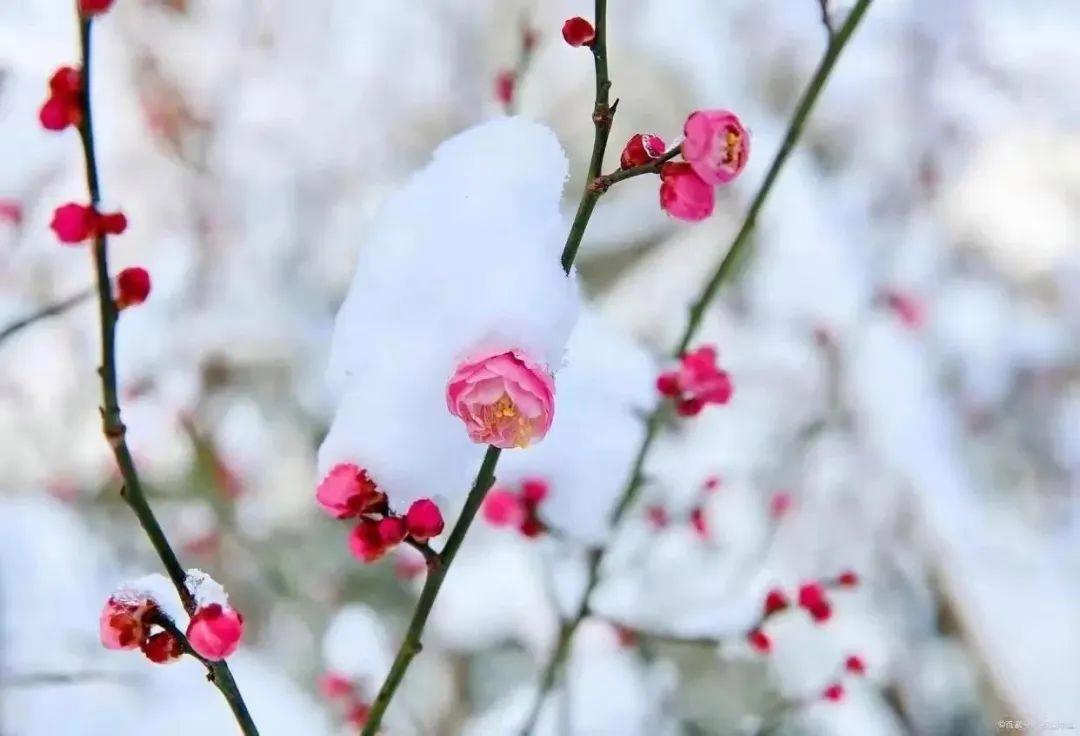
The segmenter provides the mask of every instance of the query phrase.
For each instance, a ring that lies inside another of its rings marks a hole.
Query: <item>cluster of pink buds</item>
[[[698,502],[691,508],[687,517],[690,526],[699,538],[706,541],[710,539],[710,534],[704,506],[709,496],[715,493],[720,489],[722,481],[718,475],[710,475],[702,483]],[[646,517],[651,527],[657,531],[667,528],[671,522],[671,517],[666,507],[660,504],[652,504],[646,507]]]
[[[539,505],[547,497],[549,490],[547,482],[542,479],[530,478],[522,481],[519,491],[503,488],[491,489],[484,502],[483,509],[484,518],[492,525],[502,527],[513,527],[518,529],[520,533],[529,538],[538,537],[548,529],[538,514]]]
[[[39,111],[39,121],[46,130],[61,131],[70,126],[77,127],[81,125],[83,119],[82,96],[83,81],[81,69],[64,65],[54,73],[48,83],[49,95]]]
[[[356,558],[366,563],[377,561],[389,551],[407,539],[417,544],[425,544],[443,531],[444,521],[438,506],[430,499],[420,499],[414,502],[403,516],[390,511],[386,495],[364,469],[350,463],[341,463],[333,467],[316,489],[316,499],[326,512],[337,519],[358,518],[358,523],[349,536],[349,549]]]
[[[730,400],[733,390],[732,382],[728,373],[718,368],[716,361],[717,355],[715,347],[707,345],[684,355],[681,360],[678,369],[662,373],[657,380],[657,388],[661,395],[674,400],[677,413],[681,416],[688,417],[697,415],[708,404],[725,404]]]
[[[326,672],[319,678],[318,687],[320,693],[328,702],[339,710],[345,723],[352,727],[361,728],[366,724],[370,711],[370,703],[360,696],[360,686],[347,676],[334,672]]]
[[[859,579],[855,571],[845,570],[834,578],[804,583],[798,589],[795,599],[799,608],[804,609],[816,623],[824,623],[832,617],[832,605],[828,597],[828,591],[832,589],[857,587]],[[771,638],[763,631],[763,625],[775,615],[792,607],[792,600],[781,588],[773,588],[768,591],[764,600],[761,618],[747,635],[747,640],[752,649],[763,654],[770,652],[772,647]]]
[[[844,675],[856,677],[861,677],[865,675],[867,671],[866,665],[861,656],[853,654],[846,657],[843,667],[842,678]],[[821,699],[827,701],[835,703],[841,701],[846,693],[846,689],[840,677],[825,687],[821,693]]]
[[[99,631],[102,644],[109,649],[140,649],[150,661],[160,664],[168,664],[180,658],[185,651],[184,643],[164,625],[172,622],[152,594],[137,586],[124,586],[107,599],[99,619]],[[244,628],[242,615],[230,606],[221,587],[204,573],[192,570],[189,574],[187,583],[195,602],[195,610],[189,621],[184,637],[191,650],[207,660],[218,661],[231,655],[238,648]]]
[[[702,110],[691,113],[684,126],[684,138],[681,148],[682,162],[669,161],[663,164],[659,171],[661,182],[659,194],[661,208],[673,217],[687,221],[700,221],[711,215],[715,206],[715,187],[731,182],[745,168],[749,155],[749,134],[735,114],[725,110]],[[639,133],[630,138],[620,157],[621,169],[628,169],[651,163],[664,156],[665,146],[663,139],[656,135]]]
[[[93,206],[69,203],[56,208],[50,226],[62,244],[76,245],[101,235],[120,235],[127,229],[127,218],[122,212],[100,213]]]

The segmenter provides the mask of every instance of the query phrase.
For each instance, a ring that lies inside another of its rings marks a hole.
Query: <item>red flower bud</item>
[[[116,277],[116,302],[118,310],[143,303],[147,298],[151,289],[151,282],[149,274],[145,269],[138,267],[130,267],[122,270]]]
[[[408,510],[405,519],[405,524],[409,535],[418,542],[426,542],[431,538],[439,535],[444,530],[444,521],[441,513],[437,505],[429,499],[419,499],[412,504]]]
[[[582,17],[572,17],[565,22],[562,29],[562,35],[567,44],[573,47],[577,47],[591,45],[595,38],[595,30],[591,23]]]

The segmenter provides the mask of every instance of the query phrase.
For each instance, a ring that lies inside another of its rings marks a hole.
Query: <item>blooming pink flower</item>
[[[567,44],[573,47],[578,47],[592,44],[595,38],[595,30],[592,24],[587,20],[581,17],[573,17],[565,21],[562,30],[562,35]]]
[[[318,688],[323,697],[329,700],[335,700],[347,697],[353,694],[354,687],[352,681],[344,675],[333,672],[326,672],[318,679]]]
[[[193,615],[187,628],[186,635],[191,647],[199,654],[210,661],[219,661],[231,655],[237,648],[243,633],[243,618],[241,614],[230,607],[216,603],[212,603],[201,608]]]
[[[316,489],[316,499],[326,512],[338,519],[348,518],[372,510],[385,502],[385,496],[365,470],[352,463],[339,463],[333,467]]]
[[[833,683],[826,688],[822,693],[822,697],[826,700],[833,702],[837,702],[841,700],[845,693],[843,685],[839,683]]]
[[[854,675],[864,675],[866,671],[866,667],[862,658],[857,655],[849,655],[845,661],[845,670]]]
[[[516,74],[510,70],[502,70],[497,75],[495,79],[495,95],[497,100],[506,107],[512,104],[516,87]]]
[[[661,166],[660,206],[672,217],[691,222],[703,220],[712,214],[715,203],[715,192],[713,186],[703,181],[688,163],[670,162]]]
[[[526,514],[524,505],[518,495],[512,491],[503,489],[493,489],[486,497],[483,506],[484,518],[491,524],[495,526],[518,526],[524,521]]]
[[[412,504],[405,515],[405,523],[409,535],[418,542],[426,542],[431,538],[439,535],[444,530],[444,521],[441,513],[437,505],[429,499],[419,499]]]
[[[790,605],[788,599],[780,589],[775,588],[768,591],[764,604],[764,616],[768,617],[780,611],[787,609]]]
[[[156,604],[149,598],[136,602],[122,601],[110,596],[99,617],[99,630],[101,642],[106,649],[133,649],[139,646],[149,633],[149,624],[146,619],[151,612],[156,610]]]
[[[184,652],[179,640],[167,631],[161,631],[149,637],[140,643],[140,648],[144,655],[152,662],[159,664],[169,664],[180,659]]]
[[[712,346],[704,346],[683,356],[679,369],[661,374],[657,380],[657,389],[662,395],[675,399],[677,412],[682,416],[693,416],[700,412],[706,404],[724,404],[729,401],[733,390],[731,379],[725,371],[719,369],[716,364],[716,349]]]
[[[490,444],[500,448],[525,447],[545,436],[551,425],[554,413],[554,385],[551,376],[516,349],[461,363],[448,381],[446,398],[449,411],[464,421],[470,438],[475,442]]]
[[[627,169],[645,164],[662,156],[666,150],[666,145],[663,139],[654,134],[643,134],[639,133],[632,136],[627,143],[620,156],[620,168]]]
[[[684,140],[681,154],[703,181],[712,186],[729,182],[737,176],[745,166],[749,155],[749,135],[735,114],[725,110],[703,110],[692,113],[684,124]]]
[[[143,303],[149,295],[151,288],[151,282],[149,274],[146,270],[140,267],[130,267],[122,270],[116,277],[116,305],[120,310]]]
[[[748,633],[747,640],[752,649],[766,655],[770,652],[772,645],[770,638],[759,628],[755,628]]]
[[[106,12],[113,4],[114,0],[79,0],[79,11],[85,17],[91,16]]]
[[[39,114],[39,119],[43,127],[52,131],[59,131],[71,126],[77,126],[81,124],[83,116],[81,95],[82,87],[82,74],[79,68],[64,66],[55,72],[49,82],[49,96],[41,108]]]

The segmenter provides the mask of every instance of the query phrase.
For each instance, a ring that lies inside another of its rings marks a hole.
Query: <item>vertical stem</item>
[[[108,263],[107,237],[100,234],[94,238],[93,253],[101,327],[101,364],[98,370],[101,380],[103,402],[101,409],[103,432],[112,450],[123,480],[122,496],[135,514],[166,570],[189,614],[195,612],[195,602],[185,583],[186,574],[147,501],[125,437],[126,429],[122,421],[118,398],[115,355],[115,338],[118,309],[113,299]],[[91,100],[91,43],[92,19],[79,17],[82,76],[82,121],[78,129],[85,159],[86,179],[91,204],[96,211],[100,204],[100,184],[96,159]],[[208,676],[226,699],[245,736],[258,736],[258,732],[226,662],[207,662]]]
[[[432,607],[454,556],[494,479],[494,473],[501,450],[490,446],[469,495],[464,509],[435,565],[429,565],[429,572],[408,629],[389,672],[376,697],[361,736],[374,736],[412,660],[421,649],[421,636]],[[565,273],[569,274],[595,206],[603,190],[593,184],[600,175],[615,108],[609,101],[610,80],[608,76],[606,42],[606,0],[595,0],[595,37],[591,49],[594,59],[596,86],[593,119],[595,131],[593,149],[581,199],[561,256],[561,264]],[[569,644],[570,631],[565,646]]]
[[[828,46],[811,79],[799,99],[779,149],[774,157],[738,231],[720,264],[692,306],[688,322],[674,352],[676,359],[684,354],[699,328],[706,309],[715,297],[721,285],[728,279],[747,248],[759,213],[772,190],[774,184],[801,135],[805,122],[828,79],[839,56],[873,0],[858,0],[841,27],[830,39]],[[556,682],[559,670],[564,666],[572,636],[588,612],[588,601],[599,580],[599,570],[607,549],[603,548],[590,558],[587,584],[577,616],[563,623],[556,648],[543,671],[538,692],[521,736],[528,736],[534,727],[543,701]],[[661,404],[650,413],[646,421],[646,432],[635,458],[623,493],[612,515],[612,528],[617,527],[638,496],[643,483],[642,469],[662,422],[665,405]]]
[[[568,275],[576,256],[584,233],[597,202],[603,191],[595,185],[596,179],[600,176],[607,144],[616,107],[608,104],[611,82],[608,74],[606,36],[606,0],[595,0],[595,37],[590,48],[594,58],[595,76],[595,99],[592,117],[595,130],[593,147],[588,171],[584,182],[582,196],[560,259],[564,270]]]
[[[386,711],[400,684],[412,660],[422,649],[421,637],[431,610],[451,564],[488,491],[495,482],[494,472],[502,450],[496,447],[489,446],[465,503],[462,513],[453,528],[445,546],[434,564],[429,565],[429,572],[405,636],[389,672],[373,703],[367,720],[362,731],[362,736],[376,736]]]

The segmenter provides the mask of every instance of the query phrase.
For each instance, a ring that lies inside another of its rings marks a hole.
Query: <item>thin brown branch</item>
[[[82,303],[94,295],[96,291],[92,289],[87,289],[59,301],[40,308],[10,323],[0,331],[0,343],[2,343],[22,330],[48,318],[59,315]]]
[[[112,450],[123,481],[121,495],[134,512],[172,581],[187,613],[194,614],[195,602],[185,583],[186,574],[147,501],[125,436],[126,432],[119,406],[115,354],[115,342],[118,308],[113,298],[108,263],[108,243],[105,235],[100,234],[94,239],[93,250],[101,328],[101,364],[99,369],[103,401],[101,409],[104,435]],[[87,186],[91,204],[95,209],[99,207],[101,198],[93,128],[93,110],[91,102],[91,64],[92,18],[79,16],[79,23],[83,88],[82,93],[83,118],[78,130],[84,154]],[[225,661],[211,662],[205,661],[210,679],[226,699],[243,733],[247,736],[258,736],[258,731]]]

